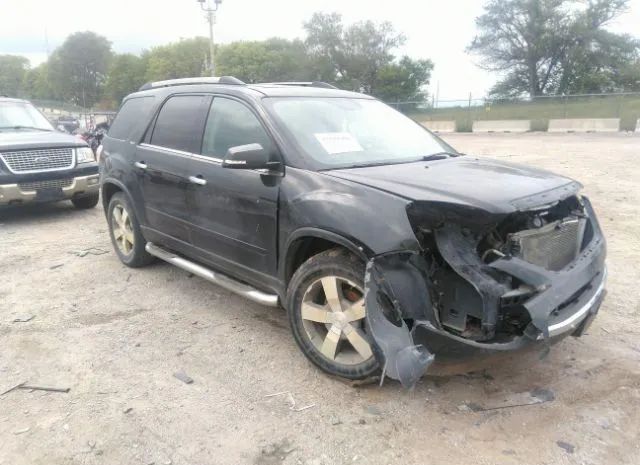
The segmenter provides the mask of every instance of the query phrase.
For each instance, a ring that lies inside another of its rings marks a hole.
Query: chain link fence
[[[435,100],[420,102],[389,102],[390,105],[419,121],[455,121],[457,130],[461,132],[470,132],[474,121],[489,120],[531,120],[533,131],[547,131],[549,119],[586,118],[619,118],[621,131],[634,131],[640,116],[640,92],[635,93],[599,94],[564,95],[560,96],[540,96],[532,98],[512,99],[477,99],[469,95],[467,99],[445,100]]]
[[[76,121],[77,129],[81,131],[94,129],[96,125],[105,122],[109,124],[115,116],[116,112],[91,109],[87,109],[71,103],[53,100],[36,100],[30,101],[56,126],[60,125],[63,120],[65,123],[61,125],[68,129],[75,126],[73,123],[67,123],[72,120]]]
[[[435,99],[424,101],[386,102],[418,121],[455,121],[457,132],[470,132],[474,121],[491,120],[531,120],[531,128],[535,131],[547,131],[549,119],[586,118],[619,118],[621,131],[634,131],[640,116],[640,92],[633,93],[568,95],[556,96],[540,96],[531,98],[511,99],[499,99],[475,98],[471,95],[464,99],[442,100]],[[116,112],[89,110],[67,102],[47,100],[31,100],[54,124],[60,116],[69,116],[77,118],[82,128],[90,128],[101,121],[111,119]]]

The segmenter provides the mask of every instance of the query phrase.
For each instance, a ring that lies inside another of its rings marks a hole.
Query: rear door
[[[254,170],[222,168],[221,162],[230,147],[254,143],[259,143],[272,154],[272,161],[279,158],[274,142],[257,115],[248,105],[239,100],[215,95],[211,104],[206,122],[200,155],[192,157],[190,173],[200,179],[201,184],[192,186],[192,203],[189,207],[192,226],[192,242],[208,259],[233,270],[239,265],[242,272],[250,271],[274,275],[276,270],[277,210],[278,197],[281,177]]]
[[[103,149],[99,160],[100,164],[101,176],[105,178],[117,179],[124,183],[132,198],[138,218],[143,219],[144,212],[140,210],[142,205],[142,197],[137,170],[132,165],[135,160],[136,147],[142,138],[149,121],[152,117],[153,108],[155,100],[153,96],[136,97],[125,100],[107,134],[103,141]]]
[[[136,155],[135,168],[141,188],[145,210],[146,226],[161,235],[186,243],[190,243],[187,200],[189,185],[189,156],[199,151],[206,114],[210,97],[202,95],[173,95],[166,100],[158,113],[151,133],[145,137],[145,142],[138,146]]]

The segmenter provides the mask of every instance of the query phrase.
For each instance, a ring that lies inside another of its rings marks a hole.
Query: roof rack
[[[319,81],[314,81],[310,82],[275,82],[259,83],[265,85],[278,85],[293,86],[314,87],[332,89],[338,89],[337,87],[325,82]]]
[[[244,82],[232,76],[223,76],[219,77],[196,77],[175,79],[152,82],[148,82],[140,87],[138,91],[142,91],[157,88],[166,87],[184,85],[213,84],[236,85],[246,85]]]

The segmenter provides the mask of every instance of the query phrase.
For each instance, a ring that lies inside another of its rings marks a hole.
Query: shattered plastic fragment
[[[424,374],[434,360],[434,356],[422,345],[416,345],[413,340],[412,333],[403,318],[416,318],[423,319],[425,316],[423,308],[429,306],[430,301],[426,282],[420,271],[412,262],[418,256],[410,253],[384,255],[373,259],[367,264],[365,279],[365,298],[367,331],[373,340],[374,353],[384,368],[382,374],[400,381],[405,388],[412,388]]]

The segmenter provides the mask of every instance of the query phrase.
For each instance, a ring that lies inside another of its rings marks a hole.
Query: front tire
[[[107,216],[109,228],[109,232],[113,246],[121,262],[127,266],[134,268],[146,266],[154,260],[154,257],[147,253],[145,249],[146,241],[142,234],[135,214],[127,198],[122,192],[115,193],[109,203],[107,211]]]
[[[365,312],[364,301],[364,263],[357,257],[343,249],[333,249],[314,256],[300,266],[289,283],[287,295],[287,310],[289,322],[296,342],[306,357],[321,370],[332,375],[354,380],[365,379],[379,372],[379,365],[373,354],[364,323]]]
[[[94,208],[98,204],[99,200],[99,194],[95,193],[87,196],[72,198],[71,201],[76,209],[87,209]]]

